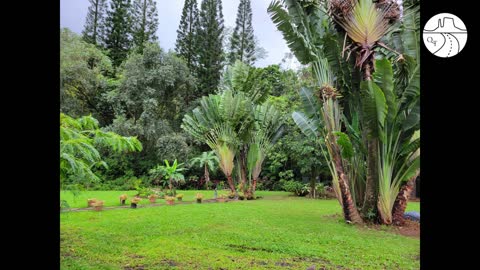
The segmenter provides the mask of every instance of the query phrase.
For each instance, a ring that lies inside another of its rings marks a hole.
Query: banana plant
[[[149,171],[153,178],[162,178],[166,180],[168,180],[168,184],[170,192],[173,192],[174,197],[176,194],[176,190],[174,187],[174,182],[184,181],[184,176],[181,172],[185,170],[184,166],[183,168],[183,163],[178,163],[176,158],[172,164],[171,166],[168,160],[164,160],[164,165],[158,165],[154,168]]]

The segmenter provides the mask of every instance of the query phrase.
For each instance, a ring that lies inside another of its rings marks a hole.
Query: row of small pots
[[[99,200],[95,199],[87,199],[88,207],[92,207],[97,211],[101,211],[103,208],[104,201]],[[137,208],[138,202],[142,199],[138,197],[133,197],[135,198],[131,200],[131,205],[130,203],[131,208]],[[126,204],[127,195],[121,195],[120,197],[120,201],[122,205]],[[167,197],[166,202],[169,205],[174,205],[174,201],[174,197]],[[149,201],[152,203],[156,203],[156,197],[149,197]],[[216,201],[221,202],[225,202],[225,198],[220,197],[216,199]],[[197,198],[196,201],[198,203],[202,203],[203,197],[202,195],[202,198]],[[182,197],[177,197],[178,201],[182,201]],[[169,198],[173,198],[173,199],[169,199]]]

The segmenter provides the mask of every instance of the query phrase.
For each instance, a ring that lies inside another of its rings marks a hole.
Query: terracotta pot
[[[94,206],[94,210],[97,211],[101,211],[103,208],[103,206]]]
[[[94,200],[87,200],[88,207],[92,207],[92,204],[96,201]]]
[[[174,205],[174,201],[167,201],[165,202],[169,205]]]
[[[156,198],[151,198],[148,200],[152,203],[155,203],[156,202]]]

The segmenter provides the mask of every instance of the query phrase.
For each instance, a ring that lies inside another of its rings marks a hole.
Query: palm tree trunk
[[[232,177],[231,175],[227,175],[227,181],[229,185],[231,191],[235,193],[235,189]]]
[[[369,212],[377,213],[378,187],[378,137],[368,139],[367,144],[367,170],[365,192],[364,202],[362,209],[365,217]],[[374,53],[371,53],[367,60],[364,63],[362,67],[365,81],[370,81],[372,78]]]
[[[347,176],[344,171],[342,160],[340,152],[338,145],[331,139],[333,156],[336,172],[337,170],[339,184],[343,203],[343,210],[345,221],[356,224],[362,224],[363,221],[354,202],[353,201],[349,186],[348,185],[349,181]]]
[[[378,184],[378,162],[377,158],[378,154],[378,138],[371,138],[367,143],[368,154],[367,159],[367,170],[365,191],[364,200],[362,212],[365,217],[370,212],[377,213]]]
[[[252,193],[251,191],[252,196],[255,196],[256,186],[257,182],[257,178],[254,178],[252,182]]]
[[[406,182],[400,189],[393,206],[392,215],[393,224],[399,226],[403,225],[405,223],[404,214],[407,204],[407,203],[412,191],[415,184],[416,179],[419,173],[417,173],[417,174]]]
[[[311,191],[309,195],[309,197],[313,198],[314,200],[315,198],[315,194],[316,196],[315,191],[316,187],[315,186],[316,183],[315,178],[313,175],[310,179],[310,187]]]
[[[204,172],[205,176],[206,184],[206,189],[209,190],[209,188],[208,184],[210,180],[209,175],[208,167],[205,163],[205,174]]]
[[[173,192],[173,196],[176,196],[176,192],[174,188],[173,190],[173,185],[172,178],[169,178],[169,184],[170,192]]]
[[[249,196],[247,181],[247,175],[246,156],[246,152],[244,148],[242,148],[242,150],[240,152],[240,175],[242,186],[242,190],[245,196]]]

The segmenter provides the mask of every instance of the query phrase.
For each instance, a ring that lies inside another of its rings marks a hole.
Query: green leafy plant
[[[101,166],[107,168],[107,164],[102,160],[99,152],[96,147],[101,146],[117,152],[142,151],[142,145],[136,137],[123,137],[112,132],[105,132],[100,129],[97,120],[90,116],[86,116],[75,119],[65,114],[60,113],[60,183],[62,189],[66,189],[68,181],[76,180],[82,182],[97,182],[101,179],[94,172],[95,168]]]
[[[283,181],[283,188],[285,191],[294,193],[297,196],[305,196],[307,195],[309,191],[309,187],[299,182],[292,180],[288,180],[290,181]]]
[[[204,168],[204,175],[206,183],[207,190],[209,189],[210,185],[210,175],[209,171],[211,170],[214,171],[218,165],[219,161],[218,157],[216,156],[214,151],[211,151],[207,152],[202,152],[202,154],[201,155],[190,160],[191,164],[191,166],[193,166],[198,163],[200,167],[200,168]]]
[[[176,191],[174,187],[174,183],[185,180],[184,176],[181,172],[186,169],[182,167],[184,163],[177,163],[176,158],[171,166],[168,160],[164,160],[165,165],[158,165],[154,168],[149,171],[150,174],[153,179],[159,179],[157,178],[168,180],[169,191],[174,194],[170,194],[175,197]]]

